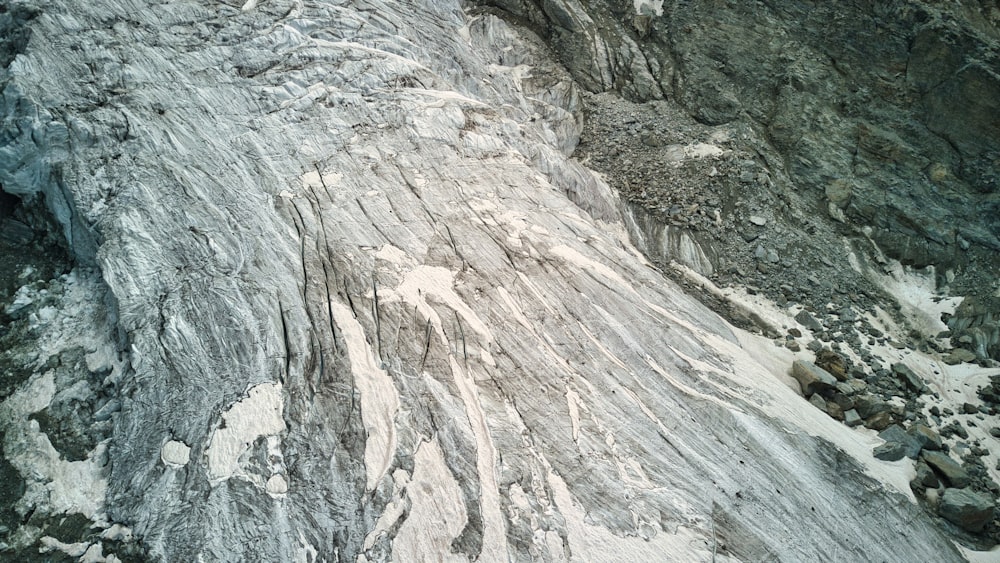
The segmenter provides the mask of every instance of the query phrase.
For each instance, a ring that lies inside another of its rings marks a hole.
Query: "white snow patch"
[[[43,546],[39,548],[39,552],[44,553],[48,553],[54,551],[59,551],[70,557],[78,558],[83,556],[87,551],[90,545],[89,543],[83,542],[69,544],[61,542],[55,538],[48,536],[43,536],[40,540]]]
[[[316,563],[318,554],[318,551],[306,538],[300,529],[298,538],[300,546],[295,550],[295,563]]]
[[[364,329],[354,316],[350,308],[338,302],[330,302],[334,319],[344,336],[355,382],[360,395],[362,420],[367,434],[365,445],[365,461],[367,480],[366,489],[372,491],[388,470],[395,454],[397,440],[394,419],[400,405],[398,393],[391,378],[376,362],[375,354],[365,337]]]
[[[996,563],[1000,562],[1000,546],[994,548],[988,551],[976,551],[960,545],[956,541],[956,545],[962,553],[965,558],[971,563]]]
[[[39,376],[34,376],[0,405],[0,426],[5,427],[3,450],[8,460],[25,479],[27,489],[21,500],[45,507],[49,513],[80,513],[89,518],[94,518],[103,506],[108,482],[102,477],[104,465],[101,461],[107,448],[106,442],[100,443],[86,460],[70,461],[63,460],[45,434],[40,431],[37,421],[27,419],[30,415],[47,407],[57,391],[52,371]]]
[[[376,258],[383,260],[397,266],[407,265],[410,261],[409,256],[402,250],[391,244],[385,244],[375,254]]]
[[[702,143],[693,143],[684,147],[685,157],[697,159],[722,156],[726,151],[722,148],[712,144]]]
[[[483,322],[454,290],[454,272],[442,267],[421,265],[406,274],[402,283],[392,292],[387,292],[386,301],[398,298],[411,305],[415,306],[423,317],[431,320],[442,341],[447,341],[440,316],[427,302],[426,297],[431,294],[459,314],[469,327],[489,341],[493,340],[491,333]]]
[[[467,521],[466,509],[460,487],[446,464],[442,450],[436,438],[420,445],[414,456],[414,473],[406,491],[411,503],[409,515],[400,527],[392,544],[394,561],[433,561],[437,563],[466,563],[468,558],[451,552],[451,543],[461,532]]]
[[[566,397],[568,406],[568,410],[571,418],[573,441],[579,441],[580,425],[580,407],[581,399],[578,393],[567,386],[566,393]]]
[[[929,267],[922,271],[905,266],[893,260],[888,266],[889,272],[886,276],[871,271],[867,276],[900,301],[902,313],[907,316],[917,329],[927,335],[933,336],[940,332],[949,329],[940,317],[943,312],[953,313],[962,300],[962,297],[946,297],[939,294],[936,287],[936,276],[934,266]]]
[[[280,383],[263,383],[250,389],[246,397],[232,405],[222,416],[223,426],[215,430],[206,453],[210,478],[214,481],[226,480],[241,471],[237,462],[259,436],[275,435],[284,431],[282,387]]]
[[[406,510],[406,504],[401,497],[409,482],[409,474],[404,470],[398,469],[393,473],[394,485],[393,500],[388,503],[376,522],[374,527],[366,536],[363,549],[366,551],[372,548],[380,536],[388,532],[404,514]]]
[[[625,537],[617,535],[606,528],[590,524],[586,511],[575,502],[564,480],[550,469],[547,475],[547,481],[559,511],[565,522],[569,552],[563,554],[567,561],[663,561],[666,554],[683,554],[683,559],[690,561],[709,561],[713,559],[711,546],[701,531],[679,525],[674,533],[661,531],[648,540],[638,536]],[[714,560],[722,562],[730,559],[722,554],[717,554]],[[561,547],[554,554],[563,551]]]
[[[182,442],[174,440],[170,440],[163,445],[161,449],[161,459],[167,466],[177,468],[185,466],[190,461],[190,447]]]
[[[643,14],[645,8],[647,9],[657,16],[663,16],[663,0],[633,0],[634,8],[637,15]]]
[[[111,541],[117,541],[124,542],[131,541],[133,535],[130,528],[121,524],[116,523],[101,533],[101,538],[110,540]]]
[[[284,477],[280,475],[272,475],[268,480],[265,487],[268,494],[276,498],[282,498],[288,493],[288,484]]]
[[[491,436],[486,414],[482,406],[474,378],[465,372],[452,355],[450,361],[452,373],[466,409],[466,413],[473,431],[477,448],[477,467],[480,485],[480,502],[484,527],[481,556],[486,560],[508,560],[505,520],[502,515],[496,475],[495,470],[498,456]]]

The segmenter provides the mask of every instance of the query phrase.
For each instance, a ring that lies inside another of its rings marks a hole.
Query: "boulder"
[[[933,430],[923,424],[915,424],[906,431],[919,442],[922,449],[938,451],[942,449],[942,441],[940,436]]]
[[[938,509],[941,516],[965,530],[972,532],[980,532],[994,517],[994,501],[989,495],[965,489],[948,488],[944,492]]]
[[[852,427],[860,426],[863,422],[863,420],[855,409],[851,409],[844,412],[844,421],[847,426]]]
[[[825,400],[818,394],[814,394],[809,398],[809,402],[815,406],[818,409],[827,414],[827,404]]]
[[[896,461],[906,457],[906,447],[902,444],[895,442],[887,442],[874,448],[873,453],[875,458],[886,461]]]
[[[863,395],[858,397],[854,400],[855,408],[860,416],[865,419],[883,412],[888,412],[891,408],[889,404],[871,395]]]
[[[947,484],[954,488],[963,488],[969,485],[971,481],[969,474],[960,464],[950,457],[942,452],[924,451],[922,457],[925,462],[942,476]]]
[[[902,363],[896,363],[891,366],[892,371],[905,386],[910,389],[917,392],[925,392],[927,389],[926,385],[921,378],[914,373],[909,367]]]
[[[831,389],[836,385],[837,381],[832,375],[810,362],[802,360],[797,360],[793,362],[792,371],[792,376],[799,382],[802,392],[806,396],[810,396],[816,392]]]
[[[880,412],[870,417],[866,418],[864,423],[866,427],[878,431],[883,430],[892,424],[892,418],[890,413],[886,411]]]
[[[823,325],[805,309],[796,314],[794,319],[799,323],[808,329],[813,332],[823,332]]]
[[[820,350],[816,356],[816,365],[825,370],[835,377],[840,382],[845,382],[848,378],[845,359],[839,354],[831,350]]]
[[[894,444],[899,446],[903,456],[913,459],[917,458],[922,447],[921,442],[916,438],[910,434],[900,426],[894,424],[879,433],[879,437],[887,442],[882,445]]]
[[[976,355],[972,352],[963,348],[956,348],[947,356],[942,359],[948,365],[955,365],[968,362],[974,362],[976,359]]]
[[[911,488],[917,489],[936,488],[940,485],[939,481],[933,470],[923,461],[918,461],[915,468],[916,474],[915,478],[911,482]]]

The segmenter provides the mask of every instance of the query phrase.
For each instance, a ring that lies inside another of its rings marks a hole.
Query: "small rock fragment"
[[[851,409],[844,412],[844,421],[847,426],[851,427],[855,427],[860,425],[864,422],[856,410]]]

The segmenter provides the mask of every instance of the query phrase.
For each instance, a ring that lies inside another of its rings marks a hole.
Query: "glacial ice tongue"
[[[96,263],[112,296],[131,367],[121,381],[121,407],[108,451],[106,517],[131,528],[153,555],[168,561],[611,560],[955,560],[960,556],[922,512],[884,478],[850,457],[871,448],[831,420],[795,410],[803,400],[751,357],[732,328],[660,275],[627,240],[614,194],[602,180],[568,157],[579,135],[578,92],[537,40],[452,0],[385,1],[133,2],[40,2],[27,47],[10,65],[2,99],[8,145],[0,150],[0,181],[9,192],[43,194],[81,260]]]

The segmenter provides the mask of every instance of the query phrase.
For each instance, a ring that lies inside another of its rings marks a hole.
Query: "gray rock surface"
[[[942,495],[939,508],[940,515],[967,531],[978,532],[988,523],[993,520],[995,511],[993,500],[989,495],[972,491],[967,489],[961,489],[947,488]]]
[[[826,390],[833,389],[837,382],[833,376],[821,368],[810,362],[803,360],[796,360],[792,366],[792,376],[797,380],[804,395],[809,396],[815,393]]]
[[[922,446],[920,441],[898,425],[892,425],[879,433],[879,437],[886,441],[886,445],[891,444],[898,445],[903,456],[916,459],[920,453]]]
[[[922,453],[922,458],[927,464],[944,477],[945,482],[950,486],[956,488],[963,488],[969,485],[971,481],[970,476],[960,464],[945,453],[933,451],[926,451]]]
[[[84,319],[61,327],[30,364],[33,371],[1,405],[5,451],[26,481],[18,515],[66,517],[67,526],[46,528],[57,543],[97,522],[106,538],[135,538],[144,558],[178,561],[658,560],[667,552],[685,560],[709,560],[722,544],[733,560],[959,560],[960,553],[917,507],[901,500],[785,409],[796,397],[753,360],[726,323],[657,272],[627,240],[616,197],[599,177],[568,157],[580,134],[578,90],[538,38],[452,0],[329,2],[268,1],[149,4],[47,0],[6,10],[2,83],[0,177],[4,191],[47,206],[80,267],[97,268],[74,287],[90,288],[58,305]],[[530,17],[550,20],[553,45],[589,53],[566,62],[583,84],[652,98],[671,85],[673,71],[645,56],[631,32],[610,38],[595,31],[611,14],[590,14],[574,1],[521,5]],[[91,452],[56,450],[35,415],[45,411],[52,436],[82,433],[67,417],[77,392],[108,433]],[[682,96],[705,121],[725,121],[740,110],[733,91],[716,80]],[[98,334],[63,372],[46,364],[51,351]],[[115,357],[111,374],[82,370],[99,350]],[[87,537],[86,551],[116,543]],[[54,306],[39,322],[60,323]],[[635,30],[659,33],[657,19]],[[20,547],[37,551],[38,532]]]

